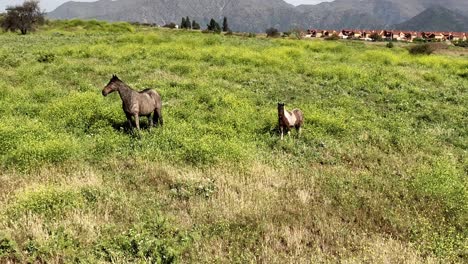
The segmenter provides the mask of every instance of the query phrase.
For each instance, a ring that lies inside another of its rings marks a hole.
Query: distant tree
[[[227,32],[230,31],[228,24],[227,17],[224,17],[223,22],[223,32]]]
[[[207,29],[210,31],[214,31],[213,32],[219,33],[221,32],[221,28],[219,24],[212,18],[210,21],[211,22],[207,25]]]
[[[45,23],[44,15],[41,11],[39,6],[39,2],[34,0],[29,1],[25,1],[22,5],[12,6],[7,7],[6,10],[7,12],[3,20],[1,25],[3,29],[9,31],[13,31],[13,32],[18,30],[24,35],[31,31],[35,30],[36,25]]]
[[[267,37],[278,37],[280,36],[280,32],[278,31],[279,30],[273,27],[270,28],[269,27],[266,31]]]
[[[187,29],[191,29],[192,28],[190,19],[187,15],[186,19],[185,28]]]
[[[201,28],[199,24],[194,20],[192,22],[192,29],[196,30],[200,30]]]
[[[373,39],[371,40],[375,42],[378,41],[382,41],[383,39],[381,35],[375,32],[373,33],[368,37],[371,39]]]
[[[186,18],[184,17],[182,17],[182,22],[181,20],[180,28],[183,29],[186,27]]]

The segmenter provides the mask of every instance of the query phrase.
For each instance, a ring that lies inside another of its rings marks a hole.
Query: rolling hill
[[[457,32],[468,31],[468,17],[462,15],[456,12],[450,10],[441,6],[433,6],[415,17],[403,23],[396,25],[395,28],[405,30],[433,31],[452,31]]]

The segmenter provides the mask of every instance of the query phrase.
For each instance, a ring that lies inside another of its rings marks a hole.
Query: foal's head
[[[105,96],[106,96],[111,93],[117,90],[118,90],[120,83],[121,85],[121,80],[115,75],[113,75],[110,81],[104,88],[102,91],[102,95]]]
[[[278,105],[278,112],[283,112],[284,110],[285,103],[279,102]]]

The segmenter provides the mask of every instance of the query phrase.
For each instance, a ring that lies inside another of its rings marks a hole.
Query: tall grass
[[[102,21],[52,21],[35,35],[21,36],[9,33],[0,35],[0,167],[0,261],[37,262],[285,262],[462,262],[466,260],[468,195],[467,188],[467,79],[463,73],[468,64],[465,58],[435,55],[414,57],[402,48],[389,49],[352,42],[333,42],[246,38],[131,26],[125,23],[111,24]],[[114,73],[137,90],[154,87],[163,95],[165,127],[131,133],[126,127],[118,94],[103,98],[100,92]],[[276,103],[285,100],[288,108],[301,107],[306,119],[303,135],[280,141],[277,132]]]

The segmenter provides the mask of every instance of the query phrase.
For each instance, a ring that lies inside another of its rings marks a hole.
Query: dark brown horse
[[[296,128],[298,135],[300,135],[302,126],[303,126],[304,120],[303,114],[300,109],[295,109],[291,111],[287,111],[284,106],[286,105],[283,103],[278,103],[278,109],[279,127],[279,131],[281,136],[281,140],[283,140],[284,136],[284,132],[288,132],[288,136],[290,133],[290,129],[292,128]]]
[[[151,128],[155,124],[163,125],[161,96],[156,91],[149,89],[139,92],[134,90],[123,82],[114,74],[109,82],[102,91],[102,95],[105,96],[115,91],[119,92],[123,105],[123,110],[131,128],[133,128],[132,121],[133,116],[135,120],[136,128],[140,131],[139,118],[141,116],[147,116]]]

